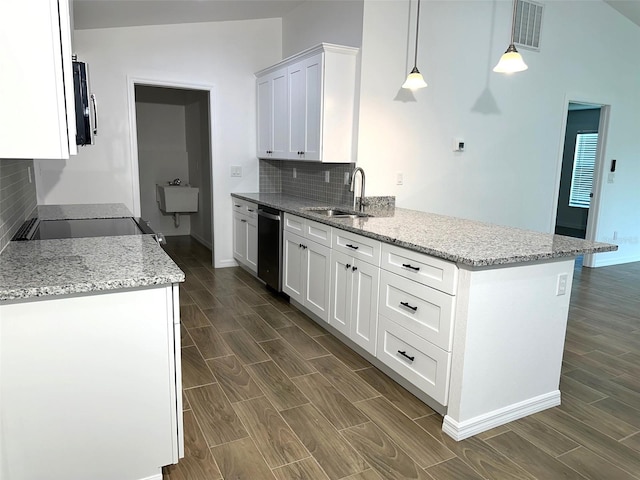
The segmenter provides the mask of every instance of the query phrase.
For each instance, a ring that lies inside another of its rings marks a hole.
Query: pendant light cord
[[[416,25],[416,38],[414,56],[414,68],[417,68],[417,62],[418,44],[419,24],[420,4],[421,0],[418,0],[417,4]]]
[[[513,45],[514,44],[515,32],[516,17],[517,5],[517,1],[519,0],[514,0],[513,2],[512,23],[511,38],[511,42],[509,42]]]

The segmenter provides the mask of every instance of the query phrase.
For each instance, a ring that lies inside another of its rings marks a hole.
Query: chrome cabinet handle
[[[417,311],[418,306],[412,306],[407,302],[400,302],[400,306],[401,305],[414,311],[414,312]]]
[[[98,134],[98,109],[96,95],[92,93],[90,96],[94,109],[94,125],[93,134],[96,135]]]
[[[398,350],[398,354],[399,354],[410,361],[411,362],[413,362],[415,360],[415,356],[411,356],[406,353],[406,351],[402,351]]]

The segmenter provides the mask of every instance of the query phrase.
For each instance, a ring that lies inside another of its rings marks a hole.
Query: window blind
[[[577,134],[570,191],[569,202],[569,207],[589,208],[590,204],[591,195],[598,139],[598,133],[580,133]]]

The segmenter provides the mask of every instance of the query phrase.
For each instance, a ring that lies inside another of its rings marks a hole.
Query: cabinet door
[[[289,98],[289,159],[320,161],[320,148],[322,134],[321,130],[322,100],[322,53],[303,60],[288,68]]]
[[[265,158],[269,157],[273,147],[273,109],[272,86],[272,77],[268,75],[257,80],[257,153],[257,158]]]
[[[73,105],[73,80],[72,73],[68,0],[18,0],[0,2],[0,62],[2,73],[0,77],[0,128],[2,139],[0,143],[0,158],[11,158],[68,159],[70,152],[75,154],[75,111]]]
[[[351,270],[352,277],[351,300],[349,307],[351,308],[349,337],[359,345],[375,356],[376,348],[376,340],[378,312],[378,289],[380,273],[380,268],[362,261],[354,260]]]
[[[312,312],[328,323],[329,320],[330,278],[331,265],[330,260],[330,248],[305,239],[302,243],[308,248],[303,248],[305,264],[304,270],[305,276],[304,305]]]
[[[235,259],[242,263],[246,263],[247,253],[247,220],[244,215],[234,212],[233,215],[233,255]]]
[[[288,113],[287,104],[288,85],[287,68],[257,79],[257,157],[262,158],[287,158],[288,146]]]
[[[247,247],[246,254],[246,264],[248,268],[254,272],[257,272],[257,258],[258,246],[257,219],[253,218],[249,218],[246,223],[246,243]]]
[[[305,278],[303,274],[303,250],[302,246],[304,242],[303,238],[285,230],[283,244],[283,276],[282,280],[283,286],[283,291],[299,303],[304,305],[304,282]]]
[[[351,297],[352,277],[351,267],[353,264],[353,258],[336,251],[331,251],[331,282],[330,309],[329,324],[338,330],[346,336],[350,336]]]

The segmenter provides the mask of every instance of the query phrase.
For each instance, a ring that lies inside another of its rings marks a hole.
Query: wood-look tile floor
[[[575,479],[606,480],[640,479],[640,263],[594,269],[576,267],[561,381],[562,405],[457,443],[441,432],[442,418],[282,299],[269,293],[260,283],[240,268],[212,269],[209,251],[187,237],[168,237],[167,251],[186,273],[187,280],[181,287],[183,385],[184,389],[185,459],[164,469],[165,480],[266,479],[354,480],[413,479],[457,480],[464,479]]]

